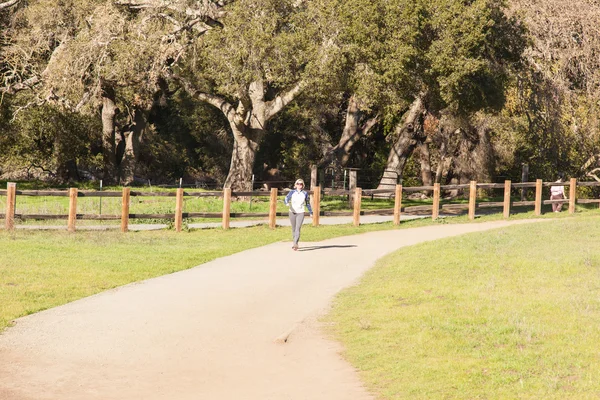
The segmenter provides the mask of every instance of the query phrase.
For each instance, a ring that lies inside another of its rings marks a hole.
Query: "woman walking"
[[[292,250],[298,250],[298,242],[300,238],[300,233],[304,218],[305,206],[308,210],[311,217],[312,217],[312,209],[310,203],[308,193],[304,190],[304,181],[301,179],[297,179],[294,186],[295,186],[294,190],[290,191],[285,198],[284,203],[289,206],[289,214],[293,236],[293,243]]]

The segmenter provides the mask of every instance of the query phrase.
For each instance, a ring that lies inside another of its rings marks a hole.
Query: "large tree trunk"
[[[428,142],[421,142],[417,144],[417,149],[419,154],[420,168],[422,183],[425,186],[433,186],[433,176],[431,166],[431,159]],[[429,195],[431,191],[425,191],[425,194]]]
[[[468,130],[464,128],[460,128],[453,132],[457,137],[456,147],[453,152],[452,156],[452,163],[447,173],[451,178],[450,182],[452,185],[459,184],[468,184],[475,176],[475,172],[472,163],[472,154],[474,147],[474,142]],[[450,196],[455,197],[461,193],[466,193],[465,191],[454,190],[450,192]]]
[[[448,145],[445,141],[441,143],[439,151],[439,158],[438,163],[435,174],[434,182],[437,183],[443,184],[447,183],[451,169],[454,159],[454,155],[448,151]],[[450,192],[450,197],[456,197],[458,191]]]
[[[442,160],[447,157],[452,164],[451,174],[457,183],[465,184],[472,180],[483,182],[489,182],[493,174],[494,166],[493,149],[486,126],[474,127],[469,125],[464,128],[456,129],[453,133],[456,144],[456,148],[446,152],[445,158],[441,151]],[[449,163],[443,163],[444,170],[450,167]],[[451,195],[459,194],[458,192],[451,193]]]
[[[139,149],[145,127],[146,127],[146,119],[144,114],[140,109],[135,109],[133,113],[131,124],[123,131],[124,151],[119,167],[121,180],[122,185],[129,185],[134,182],[134,177],[139,155]]]
[[[258,131],[258,138],[253,139],[243,131],[250,130],[246,125],[242,128],[234,124],[230,124],[233,132],[234,142],[229,172],[224,185],[225,188],[230,188],[234,191],[252,191],[252,176],[254,163],[259,147],[259,141],[262,136]]]
[[[247,99],[239,103],[236,113],[232,114],[228,117],[234,138],[234,143],[229,172],[223,187],[230,188],[234,191],[252,191],[252,175],[255,159],[265,132],[267,122],[270,117],[267,114],[267,105],[264,99],[264,87],[262,81],[255,81],[249,86]]]
[[[302,81],[298,83],[288,91],[280,94],[270,101],[265,101],[265,87],[262,80],[257,80],[249,85],[247,93],[243,93],[236,108],[223,98],[213,94],[201,92],[195,89],[191,83],[183,78],[175,76],[191,95],[216,107],[227,117],[231,128],[234,140],[234,144],[229,172],[224,184],[224,188],[230,188],[234,191],[248,191],[252,189],[251,180],[256,155],[265,132],[268,121],[294,99],[301,91],[306,84]]]
[[[394,188],[398,178],[402,176],[403,170],[406,163],[418,142],[418,139],[422,132],[423,128],[423,114],[425,110],[424,104],[420,96],[412,104],[404,119],[402,124],[397,125],[396,130],[396,138],[389,155],[385,170],[377,189],[382,190],[386,189],[390,190]]]
[[[354,95],[350,97],[347,109],[344,129],[337,145],[329,149],[329,150],[320,164],[322,166],[329,166],[332,162],[339,167],[344,167],[348,164],[353,146],[363,137],[369,134],[370,130],[379,122],[379,117],[377,116],[361,121],[364,117],[364,113],[361,108],[361,102]]]
[[[477,136],[478,140],[476,145],[471,154],[472,165],[475,179],[480,182],[489,182],[492,178],[494,170],[494,153],[493,146],[490,139],[488,129],[485,127],[477,127]]]
[[[350,157],[350,151],[353,145],[357,142],[361,135],[362,130],[359,124],[363,114],[361,110],[358,102],[355,96],[352,96],[349,101],[344,129],[336,150],[336,158],[338,159],[341,166],[345,166],[345,165]]]
[[[103,130],[102,135],[104,168],[103,179],[105,183],[110,184],[115,183],[115,179],[117,172],[115,133],[115,124],[116,116],[119,110],[116,105],[114,89],[108,85],[103,84],[101,92],[102,100],[102,122]]]

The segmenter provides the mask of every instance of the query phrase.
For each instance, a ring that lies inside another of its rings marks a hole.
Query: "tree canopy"
[[[19,171],[58,180],[93,178],[116,179],[128,185],[136,180],[169,180],[179,175],[193,180],[208,176],[217,183],[237,190],[250,188],[252,176],[276,170],[289,178],[306,173],[311,165],[358,166],[381,178],[386,170],[407,179],[444,181],[509,177],[518,178],[521,163],[529,163],[538,177],[551,178],[560,171],[586,178],[598,164],[598,64],[597,5],[580,0],[568,4],[558,0],[521,1],[463,0],[203,0],[190,3],[182,0],[31,0],[0,3],[1,26],[0,61],[3,77],[0,143],[7,151],[0,157],[0,174],[19,177]]]

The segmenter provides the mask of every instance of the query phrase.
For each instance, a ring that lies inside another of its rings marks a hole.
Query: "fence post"
[[[477,195],[477,182],[475,181],[470,181],[469,201],[468,216],[469,220],[474,220],[475,218],[476,201]]]
[[[128,232],[129,213],[130,193],[130,187],[124,187],[122,191],[122,203],[121,226],[121,232]]]
[[[353,222],[354,226],[358,227],[360,224],[360,210],[361,206],[362,190],[361,188],[356,188],[354,191],[354,195]]]
[[[436,220],[439,216],[440,191],[440,183],[434,183],[433,198],[432,219],[432,220]]]
[[[400,224],[401,211],[402,201],[402,185],[397,184],[395,190],[395,195],[394,216],[394,222],[393,222],[396,226]]]
[[[320,210],[321,194],[321,190],[320,186],[314,186],[313,193],[313,206],[312,204],[313,212],[313,218],[312,223],[314,227],[319,226]]]
[[[569,206],[569,214],[574,214],[575,212],[576,197],[577,179],[575,178],[571,178],[570,181],[570,185]]]
[[[503,216],[505,219],[509,218],[510,214],[511,198],[511,181],[509,180],[505,180],[504,195],[504,199]]]
[[[69,204],[68,227],[68,232],[75,232],[77,205],[77,198],[78,192],[77,188],[69,188]]]
[[[270,197],[269,223],[269,227],[273,230],[276,226],[276,217],[277,203],[277,199],[278,189],[276,188],[271,188]]]
[[[175,219],[175,228],[176,232],[181,232],[182,228],[182,224],[183,202],[183,188],[178,188],[176,192],[176,196]]]
[[[540,216],[542,212],[542,180],[537,178],[536,182],[535,203],[535,214],[536,216]]]
[[[9,182],[7,185],[7,198],[5,220],[5,224],[6,230],[10,231],[14,230],[14,226],[16,198],[16,183]]]
[[[231,199],[232,193],[231,188],[224,188],[223,193],[223,201],[222,224],[222,228],[226,230],[230,228],[230,217],[231,203]]]

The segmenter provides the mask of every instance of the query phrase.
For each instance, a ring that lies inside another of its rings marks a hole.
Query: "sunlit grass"
[[[71,234],[65,232],[23,231],[8,232],[0,230],[0,331],[15,318],[59,305],[121,285],[190,268],[214,259],[252,248],[279,241],[290,239],[290,228],[269,229],[263,226],[249,228],[225,230],[218,229],[200,230],[178,233],[173,231],[131,232],[126,234],[102,231],[81,231]],[[384,229],[394,229],[390,223],[355,227],[349,225],[313,227],[308,225],[303,228],[303,241],[318,241],[333,237]]]
[[[426,243],[401,250],[379,261],[376,267],[366,274],[359,285],[343,291],[336,299],[329,318],[334,336],[343,342],[346,349],[345,356],[360,372],[367,385],[383,399],[586,399],[600,397],[600,227],[598,217],[564,218],[533,225],[529,224],[483,233],[477,233]]]

